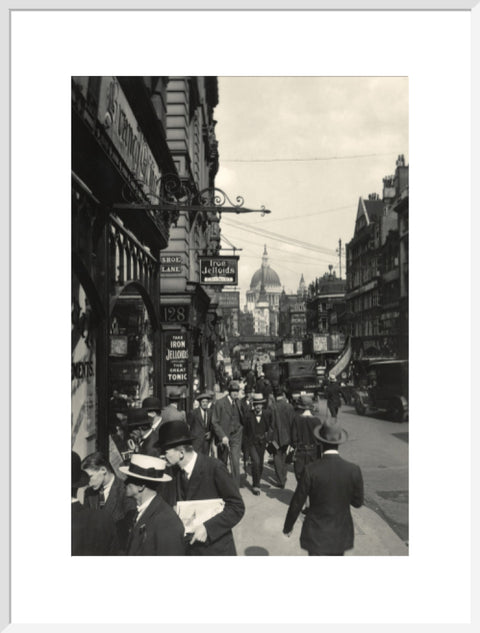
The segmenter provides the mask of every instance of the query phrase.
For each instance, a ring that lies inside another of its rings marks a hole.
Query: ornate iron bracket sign
[[[140,203],[130,201],[112,204],[114,210],[129,210],[142,209],[163,212],[198,211],[220,213],[259,213],[263,216],[272,212],[263,206],[259,209],[251,209],[244,206],[244,199],[241,195],[236,197],[236,204],[232,202],[226,193],[217,187],[204,189],[199,192],[193,191],[175,174],[167,174],[161,177],[160,193],[155,195],[159,203],[144,202]]]

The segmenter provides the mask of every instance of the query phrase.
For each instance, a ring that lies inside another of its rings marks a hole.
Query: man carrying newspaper
[[[245,507],[237,486],[228,472],[226,467],[220,460],[197,453],[192,448],[193,438],[187,424],[181,421],[170,421],[159,426],[157,445],[161,454],[172,468],[172,475],[175,480],[176,508],[178,514],[184,523],[189,544],[186,555],[199,556],[235,556],[236,552],[232,530],[244,515]]]

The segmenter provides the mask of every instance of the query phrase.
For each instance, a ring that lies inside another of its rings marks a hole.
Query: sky
[[[403,154],[408,165],[408,79],[404,77],[219,77],[219,102],[214,112],[216,136],[219,144],[220,165],[215,184],[227,194],[234,204],[238,195],[244,197],[244,207],[259,209],[263,206],[272,213],[264,215],[223,213],[221,221],[222,249],[239,248],[239,284],[242,307],[253,273],[260,267],[263,250],[266,244],[270,265],[278,274],[287,294],[296,292],[302,273],[307,284],[327,272],[330,264],[340,276],[339,239],[342,243],[341,276],[345,278],[345,244],[352,239],[359,198],[376,192],[382,197],[383,177],[394,174],[398,155]],[[223,255],[232,255],[232,250],[222,250]]]

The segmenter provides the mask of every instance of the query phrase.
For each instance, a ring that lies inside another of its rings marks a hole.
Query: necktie
[[[202,411],[204,427],[206,428],[207,424],[207,413],[206,411]]]
[[[104,492],[103,486],[99,492],[99,508],[102,509],[104,508],[106,502]]]
[[[182,496],[182,500],[186,500],[187,497],[188,483],[189,482],[187,472],[183,469],[181,469],[180,478],[181,492]]]

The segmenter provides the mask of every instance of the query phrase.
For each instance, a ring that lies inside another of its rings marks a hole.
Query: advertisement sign
[[[218,306],[221,308],[239,309],[240,297],[240,291],[230,291],[228,292],[222,292],[218,294]]]
[[[238,256],[231,256],[227,257],[200,257],[200,283],[212,285],[232,285],[236,286],[238,283]]]
[[[179,385],[188,383],[188,356],[187,337],[186,333],[177,333],[175,334],[165,334],[165,384],[170,385]]]
[[[288,342],[284,341],[283,344],[283,353],[284,355],[289,354],[294,354],[294,343],[292,342]]]
[[[322,335],[314,333],[313,336],[313,351],[316,353],[327,351],[328,347],[328,340],[327,335]]]
[[[102,77],[99,94],[98,105],[98,118],[105,131],[120,154],[130,170],[142,183],[147,191],[154,195],[158,195],[161,181],[161,172],[151,150],[144,137],[139,124],[127,99],[116,78],[112,77]]]

